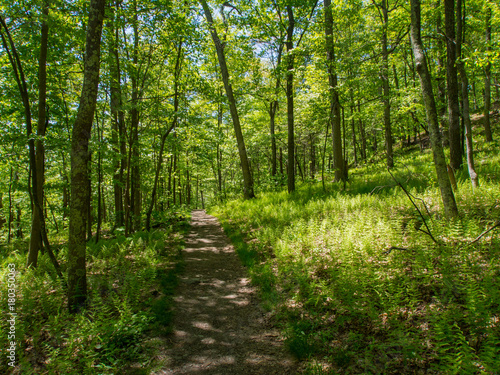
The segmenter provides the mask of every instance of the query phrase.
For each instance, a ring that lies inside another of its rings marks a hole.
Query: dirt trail
[[[297,370],[296,363],[284,348],[277,331],[268,324],[257,303],[256,292],[252,286],[241,263],[230,242],[218,223],[217,219],[200,210],[192,212],[192,228],[187,238],[184,252],[185,270],[181,277],[176,299],[174,330],[169,347],[165,352],[166,366],[155,374],[236,374],[295,374]]]

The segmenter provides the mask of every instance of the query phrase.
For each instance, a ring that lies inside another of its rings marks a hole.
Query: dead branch
[[[388,171],[391,176],[394,180],[402,189],[405,193],[409,199],[410,201],[418,212],[423,221],[424,224],[427,229],[427,231],[420,229],[419,230],[424,233],[431,237],[431,238],[436,244],[440,244],[439,243],[434,237],[432,234],[422,213],[418,207],[415,203],[412,198],[412,196],[404,187],[394,176],[391,172],[389,168],[387,168]]]
[[[398,185],[392,184],[391,185],[377,186],[368,194],[371,195],[372,195],[377,192],[377,193],[381,190],[385,188],[395,187]]]
[[[500,220],[499,220],[491,227],[480,234],[480,235],[470,242],[460,247],[460,248],[469,246],[477,242],[484,236],[488,233],[496,228],[500,227]]]
[[[409,250],[408,248],[398,247],[391,246],[391,247],[382,253],[382,254],[386,255],[390,254],[392,250],[396,250],[405,251]]]

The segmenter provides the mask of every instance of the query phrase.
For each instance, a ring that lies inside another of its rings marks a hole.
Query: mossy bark
[[[89,157],[89,142],[96,104],[99,79],[101,38],[105,6],[106,0],[91,0],[86,35],[86,44],[84,66],[84,78],[77,116],[72,131],[71,156],[71,199],[69,227],[68,256],[68,305],[70,312],[77,312],[85,305],[87,294],[86,265],[86,229],[89,206],[87,187],[90,176],[88,167]]]
[[[445,215],[450,218],[458,216],[458,211],[450,181],[448,176],[446,163],[440,133],[436,106],[432,89],[431,78],[428,69],[421,36],[420,4],[420,0],[411,0],[411,34],[412,48],[414,53],[416,69],[420,78],[421,88],[425,106],[430,135],[430,139],[438,182],[444,207]]]

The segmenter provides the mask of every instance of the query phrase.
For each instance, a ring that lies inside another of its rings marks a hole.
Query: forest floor
[[[194,210],[192,214],[191,229],[187,237],[184,252],[185,269],[180,278],[175,300],[175,314],[172,334],[168,337],[157,359],[163,367],[154,374],[292,374],[297,372],[297,361],[287,352],[279,333],[270,323],[263,310],[259,307],[256,289],[252,286],[246,270],[216,218],[207,214],[201,210]]]

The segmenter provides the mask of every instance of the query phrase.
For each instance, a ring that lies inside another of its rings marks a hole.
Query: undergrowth
[[[311,374],[498,374],[500,370],[500,241],[497,228],[470,245],[482,232],[496,223],[500,217],[499,156],[494,145],[483,144],[475,156],[482,185],[473,192],[465,172],[458,172],[459,187],[456,197],[461,215],[457,220],[448,220],[442,216],[441,202],[429,151],[402,154],[393,173],[412,195],[422,199],[415,201],[424,216],[425,223],[413,206],[382,165],[357,168],[352,173],[344,191],[341,184],[328,183],[326,193],[320,185],[302,185],[295,193],[277,192],[262,193],[255,200],[235,200],[213,207],[210,212],[219,217],[261,293],[264,306],[270,310],[284,333],[288,347],[298,358],[305,361],[305,372]],[[426,223],[438,243],[422,232]]]
[[[87,248],[88,308],[79,314],[72,315],[68,313],[65,291],[53,273],[47,256],[40,256],[37,270],[25,269],[26,255],[16,250],[5,252],[2,258],[0,312],[3,317],[7,316],[7,298],[6,287],[7,264],[14,264],[18,272],[16,280],[17,288],[16,309],[19,315],[16,323],[17,355],[15,368],[8,367],[6,355],[8,322],[4,318],[0,323],[0,347],[2,351],[0,362],[0,373],[39,374],[147,374],[150,361],[155,348],[147,342],[149,337],[170,333],[172,319],[173,293],[177,280],[176,276],[182,266],[180,252],[182,245],[182,234],[187,228],[187,218],[182,219],[167,227],[150,232],[139,232],[129,237],[120,234],[96,242],[90,241]],[[58,258],[64,268],[67,256],[67,248],[64,243],[56,247]]]

